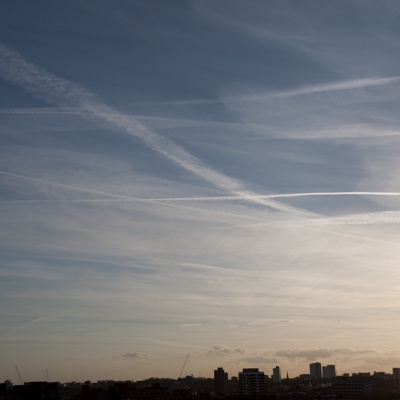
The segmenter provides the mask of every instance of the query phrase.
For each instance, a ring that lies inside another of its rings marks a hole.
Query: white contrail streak
[[[267,95],[266,97],[272,98],[285,97],[289,97],[307,94],[312,94],[316,93],[336,91],[343,90],[348,90],[368,87],[385,85],[398,82],[400,78],[399,76],[381,78],[383,77],[373,77],[361,79],[348,80],[322,84],[310,85],[291,90],[276,92]]]
[[[0,114],[4,114],[9,115],[15,114],[20,115],[20,114],[27,115],[54,114],[60,114],[83,115],[86,113],[79,110],[68,109],[64,110],[63,109],[45,108],[34,108],[32,109],[24,108],[22,109],[6,109],[0,110]]]
[[[335,139],[367,138],[384,137],[396,137],[400,135],[400,130],[393,127],[386,127],[364,124],[352,124],[334,127],[336,129],[321,129],[301,131],[297,130],[295,131],[289,130],[285,131],[268,129],[268,134],[266,135],[267,126],[263,124],[232,122],[226,122],[207,120],[173,118],[169,118],[147,115],[128,115],[117,112],[118,115],[123,115],[127,118],[131,119],[135,119],[153,127],[170,128],[197,127],[202,126],[202,127],[218,129],[222,127],[228,129],[242,132],[244,129],[257,134],[257,137],[241,137],[240,141],[265,140],[274,140],[279,138],[296,140]],[[50,116],[59,117],[72,116],[89,117],[94,115],[90,112],[79,109],[64,109],[51,107],[53,108],[26,108],[6,109],[0,110],[0,115],[13,116],[13,115],[42,116]]]
[[[155,202],[159,203],[166,202],[208,202],[255,200],[282,198],[315,197],[346,196],[361,196],[384,197],[400,197],[400,192],[385,192],[363,191],[335,192],[311,192],[289,193],[283,193],[263,195],[251,195],[247,194],[230,196],[213,196],[191,197],[146,198],[139,198],[94,190],[49,181],[37,178],[1,171],[0,174],[13,177],[29,180],[35,182],[62,187],[64,188],[92,194],[102,195],[110,197],[106,199],[81,199],[59,200],[48,200],[48,202],[137,202]],[[13,202],[46,202],[46,200],[10,200]],[[5,189],[12,190],[5,187]]]
[[[20,194],[27,195],[27,193],[13,189],[10,188],[5,186],[0,185],[0,189],[3,189],[11,192]]]
[[[240,102],[264,100],[279,98],[288,98],[302,95],[322,93],[365,88],[369,87],[385,85],[396,83],[400,81],[400,76],[392,76],[390,77],[374,77],[341,81],[304,86],[289,90],[261,93],[226,96],[214,99],[202,99],[182,101],[176,101],[166,102],[162,104],[178,105],[179,104],[213,104],[222,102],[226,103],[235,102]]]
[[[379,192],[357,191],[353,191],[351,192],[315,192],[299,193],[295,193],[260,195],[234,196],[227,196],[193,197],[160,198],[153,198],[147,200],[152,200],[160,202],[169,201],[175,202],[204,201],[232,201],[256,199],[264,199],[287,198],[307,197],[320,196],[389,196],[400,196],[400,192]]]
[[[120,113],[108,106],[88,90],[76,84],[60,78],[26,60],[20,55],[0,43],[0,75],[8,82],[20,86],[34,96],[50,104],[65,108],[79,108],[90,113],[104,121],[108,122],[144,142],[147,146],[188,171],[221,189],[229,191],[231,194],[245,198],[250,202],[270,207],[278,211],[305,216],[316,216],[313,213],[269,199],[257,198],[256,193],[246,190],[235,180],[212,169],[181,147],[163,137],[158,135],[136,120]]]
[[[194,208],[183,205],[175,205],[166,202],[143,198],[138,198],[130,196],[111,193],[89,189],[79,187],[27,176],[3,171],[0,170],[0,175],[3,175],[46,185],[58,187],[65,189],[79,192],[108,197],[106,198],[74,199],[61,200],[53,199],[40,199],[0,200],[0,203],[29,204],[58,203],[123,203],[139,203],[168,206],[175,208],[187,210],[214,214],[224,217],[231,217],[255,220],[256,218],[249,215],[234,214],[226,211],[217,211],[208,209]],[[19,192],[23,194],[27,193]]]
[[[23,175],[2,171],[0,169],[0,175],[26,180],[31,182],[54,186],[70,190],[77,191],[90,194],[110,197],[110,199],[122,199],[132,201],[141,201],[143,200],[129,196],[121,195],[100,191],[84,188],[46,180],[38,178]],[[148,202],[153,201],[151,200],[147,200]]]
[[[3,332],[3,336],[6,336],[16,332],[22,329],[31,326],[29,325],[33,325],[41,321],[45,320],[45,318],[43,317],[39,317],[32,321],[25,324],[23,324],[19,326],[4,333]]]
[[[382,224],[396,224],[400,223],[400,211],[382,211],[380,212],[376,212],[357,214],[341,217],[323,218],[317,221],[316,224],[339,225],[359,225]]]

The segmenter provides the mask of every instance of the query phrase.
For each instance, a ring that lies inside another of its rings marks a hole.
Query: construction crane
[[[186,365],[190,354],[188,354],[184,362],[179,375],[178,379],[180,379],[184,369]]]
[[[16,371],[18,375],[20,382],[21,385],[23,385],[23,383],[19,370],[17,366],[15,364]]]

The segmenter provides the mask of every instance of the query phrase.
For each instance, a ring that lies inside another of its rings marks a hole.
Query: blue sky
[[[275,364],[291,376],[308,372],[308,363],[336,364],[338,373],[398,368],[400,222],[399,153],[399,4],[394,1],[175,1],[39,1],[20,1],[4,3],[0,19],[0,280],[0,329],[2,362],[0,378],[18,382],[14,368],[17,364],[24,380],[46,380],[46,368],[52,380],[140,379],[152,376],[177,378],[187,354],[191,354],[184,373],[207,377],[220,365],[233,376],[244,367],[258,367],[270,375]]]

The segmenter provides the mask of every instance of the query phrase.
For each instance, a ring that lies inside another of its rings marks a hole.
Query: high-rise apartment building
[[[321,363],[317,362],[309,364],[310,370],[310,378],[313,379],[320,379],[322,378],[322,374]]]
[[[224,371],[224,369],[220,367],[216,370],[214,370],[214,386],[215,394],[217,395],[221,395],[225,394],[227,390],[228,380],[228,373]]]
[[[260,372],[258,368],[247,368],[240,372],[239,373],[239,394],[244,395],[265,394],[266,390],[266,378],[264,372]]]
[[[273,382],[278,383],[282,382],[281,381],[281,373],[280,368],[279,366],[275,366],[277,367],[273,368],[273,372],[272,379],[273,377]]]
[[[328,365],[322,367],[322,374],[323,378],[328,379],[336,377],[336,372],[335,365]]]

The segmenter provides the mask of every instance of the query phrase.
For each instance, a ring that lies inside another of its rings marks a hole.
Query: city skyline
[[[221,365],[212,371],[206,376],[197,376],[190,374],[183,373],[184,367],[181,369],[181,373],[179,377],[163,376],[158,377],[154,376],[136,380],[126,380],[127,382],[166,381],[190,381],[194,379],[199,380],[205,379],[213,381],[214,390],[215,394],[227,394],[228,386],[229,381],[238,384],[241,378],[245,383],[251,376],[250,380],[254,385],[254,380],[261,378],[265,380],[264,384],[273,385],[284,385],[289,381],[294,381],[299,380],[318,385],[322,382],[345,378],[363,378],[386,377],[391,381],[387,388],[392,388],[392,381],[395,381],[395,387],[400,389],[400,368],[394,367],[389,372],[385,371],[351,371],[340,374],[336,374],[336,365],[329,365],[321,367],[321,363],[317,361],[310,364],[308,373],[302,373],[298,375],[290,377],[288,371],[284,378],[281,378],[281,373],[280,366],[273,367],[271,371],[262,371],[258,368],[253,366],[248,366],[230,375]],[[24,381],[17,365],[15,366],[16,376],[14,381],[7,379],[3,382],[8,385],[17,385],[36,381]],[[79,381],[64,382],[54,381],[63,384],[90,384],[95,382],[84,378]],[[105,378],[96,382],[122,382],[124,380],[118,379],[107,379]],[[46,378],[40,381],[44,382],[50,382],[50,377],[47,370],[45,370]],[[239,386],[234,390],[240,390]],[[316,370],[321,373],[315,374]]]
[[[240,399],[244,397],[249,398],[260,398],[309,399],[322,398],[341,399],[345,398],[354,399],[368,399],[397,398],[400,390],[398,368],[393,368],[393,374],[387,374],[383,372],[375,372],[371,374],[362,373],[342,376],[335,376],[313,379],[309,375],[297,377],[293,379],[286,378],[283,382],[278,382],[276,373],[279,368],[277,365],[274,369],[274,377],[270,378],[257,368],[244,368],[236,377],[229,380],[226,373],[222,367],[218,367],[214,372],[214,378],[197,378],[192,375],[177,379],[150,378],[140,381],[103,380],[95,382],[87,381],[83,382],[54,382],[44,381],[28,382],[18,385],[14,385],[9,381],[0,384],[0,395],[6,399],[22,398],[26,400],[34,400],[48,398],[64,400],[75,399],[81,399],[85,400],[125,398],[166,399],[176,398],[187,399],[221,398]],[[310,364],[310,369],[316,365]]]
[[[0,321],[0,381],[14,379],[17,365],[25,381],[43,380],[47,369],[52,380],[140,379],[152,376],[177,378],[184,364],[184,373],[204,377],[221,364],[229,375],[250,366],[267,372],[279,365],[282,378],[307,373],[310,362],[337,366],[336,373],[379,370],[388,372],[399,363],[399,259],[400,219],[399,152],[400,148],[399,87],[400,5],[395,1],[350,0],[331,2],[312,0],[279,2],[220,0],[166,2],[162,0],[83,2],[77,0],[41,1],[18,0],[4,3],[0,15]]]

